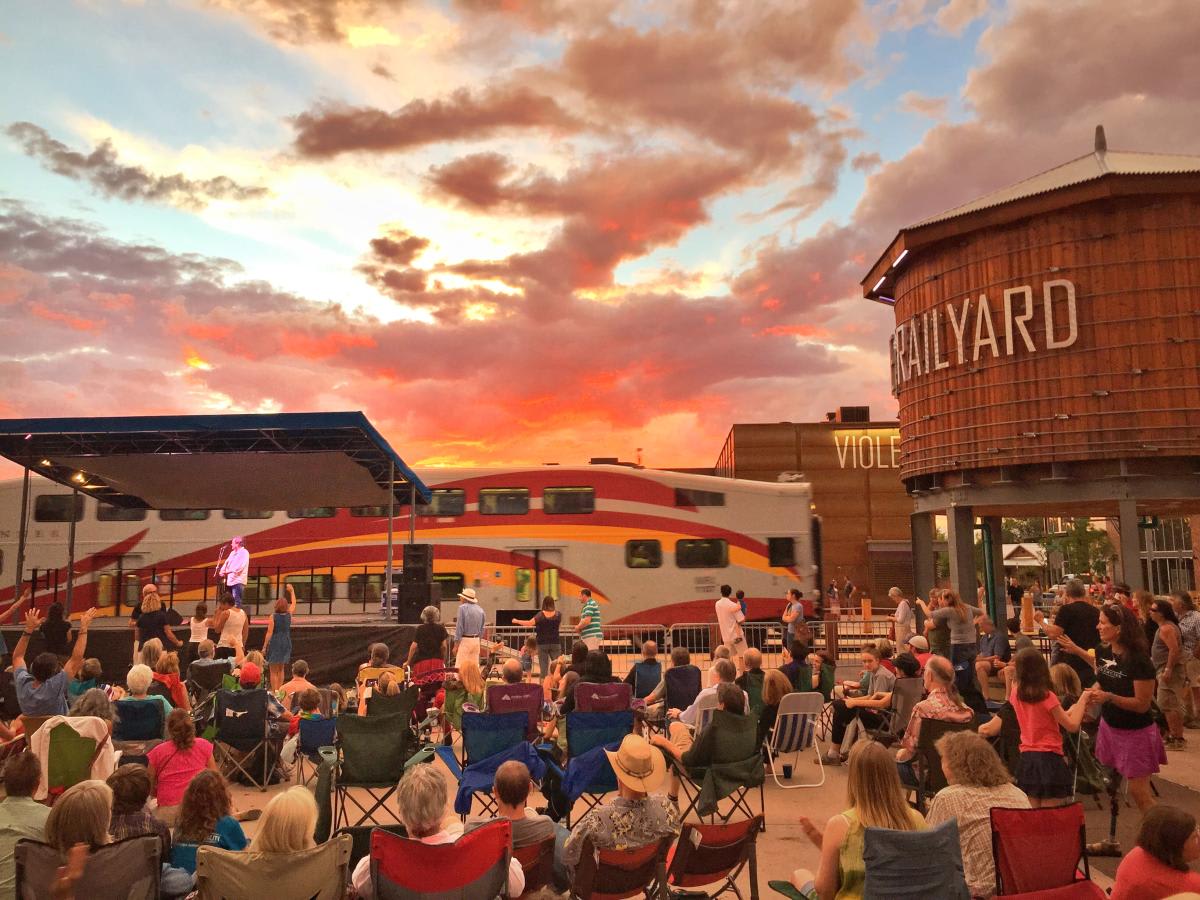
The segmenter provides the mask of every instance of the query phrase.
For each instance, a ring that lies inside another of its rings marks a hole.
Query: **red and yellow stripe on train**
[[[587,587],[603,602],[606,624],[670,623],[709,620],[719,584],[728,583],[746,592],[750,618],[777,618],[786,589],[816,587],[815,524],[807,483],[766,483],[613,465],[418,470],[418,475],[437,493],[433,506],[417,508],[415,541],[434,545],[434,572],[450,601],[464,585],[474,588],[490,619],[509,611],[526,616],[543,594],[567,599],[570,615],[581,590]],[[182,607],[216,594],[212,572],[221,546],[230,536],[241,533],[251,554],[252,587],[267,600],[287,579],[315,612],[347,613],[376,608],[386,560],[387,519],[378,509],[278,511],[265,518],[228,518],[226,511],[214,510],[201,520],[166,520],[153,509],[137,521],[100,521],[96,500],[86,496],[77,526],[73,613],[93,605],[116,612],[116,601],[130,602],[153,573]],[[37,576],[38,605],[65,599],[69,499],[66,487],[33,478],[24,577]],[[0,603],[13,597],[21,482],[16,479],[0,487]],[[407,506],[396,506],[396,570],[410,525]]]

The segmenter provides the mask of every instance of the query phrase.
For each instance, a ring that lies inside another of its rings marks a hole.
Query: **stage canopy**
[[[25,419],[0,420],[0,454],[42,476],[120,507],[167,509],[219,509],[280,510],[313,507],[388,506],[389,483],[393,484],[397,503],[407,503],[412,489],[427,503],[431,492],[360,412]]]

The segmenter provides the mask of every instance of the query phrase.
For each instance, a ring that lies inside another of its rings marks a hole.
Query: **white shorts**
[[[582,642],[588,647],[589,651],[599,650],[602,639],[600,636],[590,636],[581,638]]]

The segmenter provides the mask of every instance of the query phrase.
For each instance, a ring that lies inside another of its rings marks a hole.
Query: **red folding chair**
[[[1053,897],[1105,897],[1103,891],[1091,881],[1086,849],[1084,817],[1082,803],[1062,807],[1031,809],[994,808],[990,811],[997,896],[1031,898],[1044,896],[1047,891],[1069,888],[1065,894],[1054,893]]]
[[[684,824],[677,844],[667,860],[667,881],[669,889],[691,889],[714,885],[718,885],[713,893],[688,891],[688,896],[711,900],[729,891],[741,898],[736,881],[744,867],[749,866],[750,900],[757,900],[758,894],[756,855],[756,840],[763,823],[761,815],[742,821],[719,824]]]
[[[525,876],[525,887],[521,897],[528,896],[551,884],[553,873],[555,846],[555,836],[551,835],[541,842],[514,849],[513,856],[520,863]]]
[[[613,849],[596,851],[589,836],[584,840],[580,861],[575,870],[570,897],[582,900],[624,900],[632,897],[657,894],[663,900],[668,900],[669,896],[666,887],[665,859],[673,841],[671,837],[644,846],[620,850]]]
[[[374,896],[397,900],[419,900],[433,895],[444,894],[470,900],[488,900],[507,895],[509,864],[511,856],[511,821],[501,819],[489,821],[464,833],[456,842],[444,844],[427,844],[378,829],[370,834],[370,868]]]
[[[529,718],[529,725],[526,736],[530,740],[534,740],[540,733],[539,724],[544,701],[544,693],[541,685],[533,683],[508,684],[492,685],[487,688],[485,707],[491,713],[526,712]]]
[[[625,683],[615,683],[603,684],[580,682],[574,688],[575,710],[583,712],[614,712],[631,709],[632,700],[632,685]]]

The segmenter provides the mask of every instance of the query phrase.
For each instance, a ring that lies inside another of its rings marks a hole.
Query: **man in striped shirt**
[[[590,650],[599,650],[602,638],[601,616],[598,603],[588,588],[581,591],[582,608],[578,626],[579,637]]]

